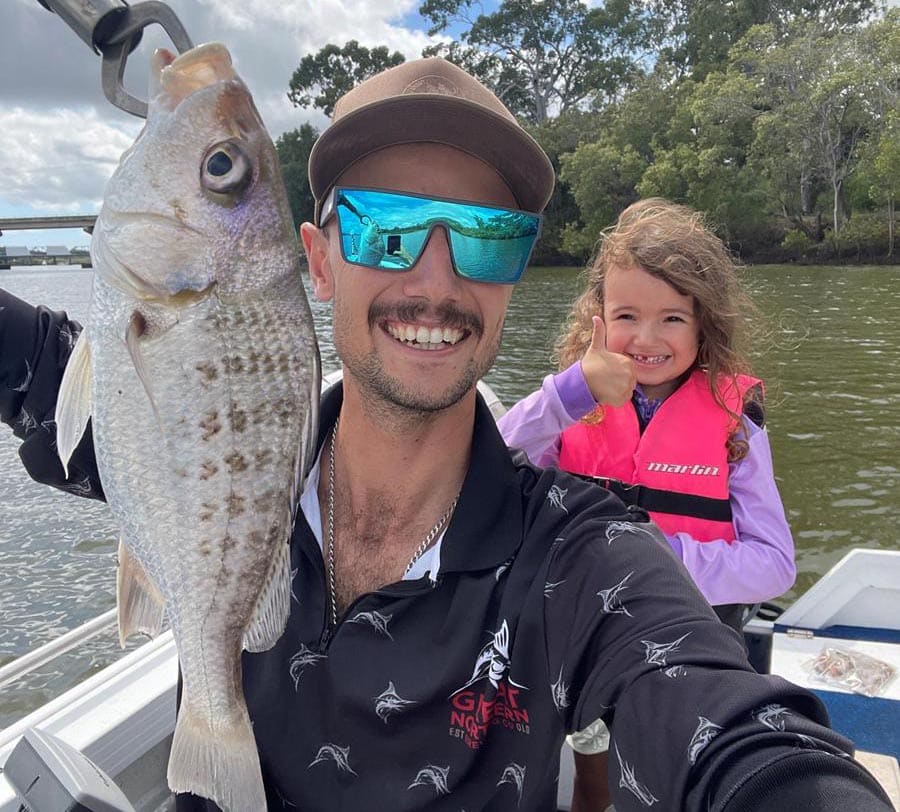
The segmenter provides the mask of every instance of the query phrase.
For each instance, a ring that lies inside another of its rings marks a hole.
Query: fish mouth
[[[454,327],[411,323],[398,321],[388,321],[381,324],[382,329],[398,341],[408,346],[431,351],[442,349],[457,344],[470,334],[468,330],[461,329]]]
[[[228,50],[223,44],[214,42],[201,45],[177,56],[167,49],[157,49],[151,60],[151,98],[155,95],[152,91],[154,84],[158,90],[158,101],[163,100],[164,105],[172,109],[185,98],[202,89],[219,83],[233,80],[237,78]]]

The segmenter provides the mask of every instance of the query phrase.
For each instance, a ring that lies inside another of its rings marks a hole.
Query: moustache
[[[478,315],[449,302],[433,306],[423,302],[403,302],[394,304],[380,303],[373,303],[368,310],[368,320],[370,328],[381,321],[392,320],[409,323],[425,320],[430,325],[440,328],[453,328],[468,331],[478,336],[483,334],[483,323]]]

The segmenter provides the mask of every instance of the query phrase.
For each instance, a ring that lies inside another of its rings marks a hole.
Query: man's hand
[[[589,388],[597,403],[620,407],[630,399],[637,382],[633,362],[626,355],[609,352],[606,348],[606,337],[605,324],[600,316],[592,316],[593,332],[590,346],[581,360],[582,371]]]

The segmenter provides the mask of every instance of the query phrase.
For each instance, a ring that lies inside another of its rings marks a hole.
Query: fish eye
[[[203,157],[201,168],[201,184],[206,190],[219,194],[234,194],[241,191],[248,184],[252,177],[252,166],[249,159],[241,147],[235,141],[225,141],[212,146]]]

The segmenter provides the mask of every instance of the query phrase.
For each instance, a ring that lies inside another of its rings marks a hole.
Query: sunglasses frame
[[[377,187],[335,186],[329,192],[321,208],[317,224],[320,229],[324,227],[332,217],[339,220],[336,201],[339,193],[343,191],[380,193],[395,197],[403,197],[441,203],[446,203],[470,206],[514,214],[523,214],[537,218],[537,229],[530,249],[524,260],[521,271],[515,279],[510,281],[475,278],[460,271],[454,254],[450,232],[455,231],[453,224],[445,220],[436,220],[431,226],[423,243],[423,251],[435,227],[442,226],[448,231],[447,239],[453,272],[465,280],[487,284],[515,284],[521,280],[542,231],[543,223],[543,214],[475,201],[440,197]],[[421,249],[414,263],[407,268],[384,268],[354,261],[347,258],[344,249],[343,239],[339,239],[342,257],[348,264],[389,273],[403,273],[413,269],[421,256]]]

